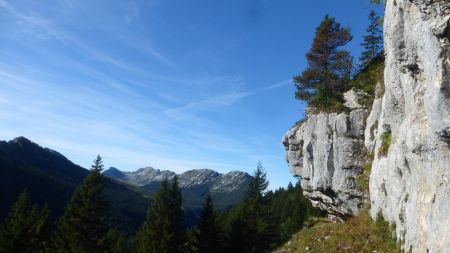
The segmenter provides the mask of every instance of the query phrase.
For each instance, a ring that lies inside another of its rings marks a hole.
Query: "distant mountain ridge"
[[[106,176],[139,187],[150,193],[154,193],[158,190],[161,182],[165,179],[170,180],[177,176],[180,188],[182,192],[185,201],[185,205],[190,208],[199,208],[208,194],[212,196],[220,209],[225,209],[239,202],[245,195],[248,184],[252,177],[247,173],[239,171],[234,171],[223,174],[210,169],[194,169],[178,174],[172,171],[166,170],[161,170],[150,167],[141,168],[135,171],[129,172],[122,171],[116,168],[112,167],[102,173]]]
[[[234,191],[241,186],[241,184],[246,183],[251,177],[249,174],[241,171],[233,171],[223,174],[210,169],[194,169],[178,174],[169,170],[161,170],[150,167],[141,168],[135,171],[129,172],[122,171],[112,166],[110,169],[104,171],[103,174],[108,177],[120,180],[136,186],[146,186],[147,184],[151,184],[155,182],[161,182],[165,179],[171,180],[175,175],[178,177],[178,181],[181,188],[192,188],[204,185],[209,185],[212,192],[230,191]]]
[[[52,220],[58,218],[62,213],[73,192],[90,171],[75,164],[58,152],[41,146],[22,136],[9,141],[0,141],[0,221],[6,217],[12,204],[23,190],[27,189],[32,201],[42,206],[47,204],[51,211],[50,215]],[[144,220],[153,195],[158,191],[161,181],[165,178],[173,178],[176,174],[170,171],[162,171],[151,168],[143,168],[133,172],[122,172],[114,167],[104,171],[105,179],[105,195],[110,205],[110,222],[122,231],[128,234],[132,234],[137,230]],[[211,170],[202,169],[187,171],[178,175],[180,187],[183,195],[183,204],[186,213],[185,226],[195,225],[201,212],[202,205],[208,193],[213,197],[216,206],[222,210],[226,210],[239,202],[245,195],[251,176],[246,173],[237,171],[224,174]]]

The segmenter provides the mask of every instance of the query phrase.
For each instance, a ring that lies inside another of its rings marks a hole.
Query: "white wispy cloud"
[[[126,70],[147,75],[152,75],[147,70],[143,70],[131,64],[117,58],[97,48],[90,45],[84,41],[71,34],[71,32],[56,24],[49,18],[45,18],[35,13],[22,13],[14,7],[4,2],[4,6],[11,15],[16,19],[20,29],[24,33],[26,33],[38,39],[53,39],[59,41],[71,48],[77,50],[86,56],[98,61]],[[159,61],[177,70],[180,70],[178,66],[166,56],[152,47],[147,43],[139,43],[139,47],[144,52],[150,55]],[[155,74],[154,77],[158,77],[160,76]],[[127,36],[129,39],[131,36]],[[165,77],[159,77],[163,79]]]
[[[165,111],[165,114],[172,118],[179,119],[192,119],[193,115],[190,115],[191,112],[196,114],[203,111],[213,111],[219,108],[227,107],[232,105],[238,102],[247,97],[259,94],[259,93],[268,91],[282,87],[288,84],[292,84],[290,79],[286,80],[260,88],[248,91],[234,92],[227,94],[210,97],[199,101],[194,101],[180,107],[174,108],[169,109]]]
[[[160,52],[154,49],[156,48],[146,45],[142,47],[144,51],[145,52],[154,57],[161,62],[177,70],[178,71],[180,71],[180,68],[171,60]]]
[[[102,151],[115,162],[126,158],[118,153],[126,154],[128,158],[133,157],[139,158],[138,163],[164,167],[165,166],[183,168],[182,164],[204,166],[216,164],[212,161],[198,157],[195,153],[203,149],[225,152],[235,152],[240,148],[242,153],[249,152],[247,144],[232,140],[215,133],[202,130],[193,130],[184,126],[180,126],[171,119],[167,119],[164,115],[157,116],[157,111],[147,113],[155,113],[155,117],[147,117],[127,115],[131,112],[141,116],[130,104],[118,104],[112,100],[105,100],[98,94],[78,93],[73,90],[66,90],[51,82],[26,77],[26,73],[12,72],[0,69],[0,85],[11,84],[0,97],[1,104],[8,105],[10,109],[0,113],[3,122],[9,122],[13,125],[20,126],[22,121],[27,123],[15,129],[25,134],[55,148],[77,153],[87,156],[95,150]],[[196,160],[188,159],[187,153],[184,159],[167,158],[167,154],[178,150],[192,150],[192,153],[188,152]],[[103,143],[113,136],[114,140],[111,146],[99,146],[94,143]],[[132,146],[118,148],[122,143],[133,143]],[[148,153],[142,152],[136,147],[146,147]],[[222,106],[229,103],[222,101],[217,104]],[[16,97],[14,102],[6,97]],[[142,136],[138,133],[142,131],[147,132]],[[39,101],[45,101],[46,105],[42,105]],[[56,146],[57,141],[64,144]],[[28,127],[33,124],[33,131]],[[69,98],[62,94],[70,94]],[[183,139],[178,138],[181,134]]]
[[[107,164],[129,170],[145,166],[152,166],[163,169],[174,169],[178,171],[204,167],[222,170],[241,169],[247,165],[243,161],[271,158],[270,150],[265,150],[261,139],[227,135],[225,128],[203,113],[222,112],[252,96],[280,88],[290,83],[286,80],[258,88],[245,89],[256,85],[250,85],[238,74],[210,73],[184,73],[182,68],[167,52],[152,44],[150,38],[143,39],[142,35],[132,36],[125,26],[107,32],[101,27],[95,27],[94,31],[101,31],[100,37],[105,36],[115,43],[119,43],[125,54],[118,52],[77,34],[67,22],[35,10],[24,10],[12,3],[0,0],[0,6],[13,18],[6,28],[19,34],[20,42],[16,49],[0,52],[0,123],[0,138],[10,138],[23,135],[43,145],[57,150],[84,166],[88,166],[94,156],[98,153],[103,155]],[[145,62],[156,63],[163,68],[164,72],[152,72],[152,68],[134,61],[132,56],[136,53],[143,53],[153,61],[144,58]],[[77,2],[65,0],[63,13],[78,9]],[[141,18],[139,13],[130,13],[130,20]],[[122,23],[123,13],[119,12],[118,17]],[[83,30],[83,24],[78,24],[77,29]]]
[[[190,113],[198,113],[204,111],[213,111],[219,108],[230,106],[245,97],[251,93],[245,92],[241,92],[239,93],[233,93],[211,97],[203,100],[191,102],[187,104],[180,107],[174,108],[169,109],[165,111],[165,114],[170,117],[176,119],[182,119],[187,117],[191,117]]]

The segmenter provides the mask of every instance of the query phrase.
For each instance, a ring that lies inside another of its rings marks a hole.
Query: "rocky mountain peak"
[[[200,211],[203,203],[208,194],[212,196],[214,201],[218,208],[224,210],[238,203],[246,194],[248,185],[252,177],[247,173],[239,171],[234,171],[224,174],[208,169],[199,169],[189,170],[180,174],[166,170],[162,171],[151,167],[146,167],[130,172],[121,171],[115,168],[111,168],[103,172],[104,175],[127,183],[138,187],[150,194],[156,193],[159,189],[161,182],[166,178],[170,180],[177,175],[179,184],[183,197],[184,204],[190,209]]]
[[[122,180],[126,180],[127,176],[121,171],[116,168],[112,167],[102,173],[104,174],[103,175],[114,178]]]
[[[151,167],[147,167],[141,168],[133,172],[126,172],[118,170],[117,168],[112,167],[109,169],[104,171],[103,174],[106,176],[124,181],[134,185],[141,186],[156,182],[161,182],[165,179],[172,179],[176,175],[173,171],[155,169]]]
[[[235,190],[243,184],[245,184],[250,181],[251,177],[250,175],[244,172],[240,171],[231,171],[218,177],[216,182],[210,191],[215,192],[226,191],[231,192]]]
[[[111,168],[103,172],[103,175],[126,182],[133,185],[141,187],[152,192],[157,191],[161,182],[166,178],[170,180],[176,175],[178,178],[179,185],[183,192],[188,195],[187,197],[197,196],[203,199],[209,192],[217,197],[226,199],[225,203],[235,203],[242,198],[251,179],[250,175],[241,171],[234,171],[224,174],[219,173],[216,171],[208,169],[197,169],[189,170],[178,175],[171,171],[166,170],[162,171],[151,167],[145,167],[132,172],[127,172],[121,171],[115,168]],[[236,196],[229,196],[230,194]],[[203,201],[202,199],[199,203]]]
[[[16,149],[18,153],[20,151],[18,150],[25,151],[31,156],[37,156],[34,158],[40,159],[40,155],[41,156],[51,155],[51,158],[57,160],[64,160],[64,162],[68,162],[68,159],[60,153],[54,150],[49,148],[45,148],[34,142],[30,140],[25,137],[20,136],[15,138],[11,140],[4,144],[8,144],[9,148]]]
[[[22,144],[31,144],[32,142],[28,139],[22,136],[18,136],[20,137],[17,137],[10,141],[13,143]]]
[[[218,172],[212,170],[206,169],[199,169],[195,170],[190,170],[183,173],[179,175],[179,181],[180,187],[193,187],[201,185],[209,185],[213,184],[220,175]]]

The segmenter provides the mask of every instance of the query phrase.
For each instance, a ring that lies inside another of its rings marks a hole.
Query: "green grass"
[[[368,66],[358,72],[348,83],[345,89],[347,91],[353,88],[363,91],[369,95],[360,98],[358,102],[359,103],[366,106],[367,108],[371,108],[374,98],[380,98],[384,93],[384,57],[377,57]],[[321,96],[317,93],[309,102],[309,107],[312,113],[318,113],[322,112],[329,113],[334,113],[347,112],[350,110],[344,105],[344,101],[342,97],[343,94],[334,94],[334,96]],[[376,89],[377,84],[380,84],[378,89]]]
[[[375,89],[377,83],[384,83],[384,70],[385,66],[383,56],[375,59],[365,68],[361,70],[354,76],[350,82],[350,86],[363,91],[371,95],[376,95]]]
[[[365,92],[370,95],[359,99],[359,103],[368,107],[371,108],[374,98],[380,98],[384,93],[384,70],[385,66],[383,57],[378,57],[371,62],[367,67],[361,70],[353,78],[350,82],[350,88],[355,88]],[[379,89],[375,89],[377,84],[380,84]]]
[[[358,185],[361,190],[362,191],[368,193],[369,191],[369,182],[372,166],[374,155],[375,154],[371,153],[368,156],[368,160],[364,166],[363,167],[363,172],[359,175],[357,179]]]
[[[394,227],[384,220],[381,215],[374,222],[369,215],[367,209],[362,209],[360,214],[350,219],[344,223],[333,223],[321,222],[310,228],[304,229],[294,235],[290,241],[274,252],[281,253],[308,252],[317,253],[330,252],[374,252],[372,251],[387,253],[401,252],[396,239],[393,235],[393,231]]]
[[[379,156],[386,156],[388,152],[390,146],[392,142],[392,136],[391,132],[386,132],[382,134],[381,138],[382,142],[380,147],[378,151]]]
[[[344,104],[342,100],[334,99],[330,99],[326,102],[324,102],[319,98],[313,98],[309,103],[309,108],[313,114],[324,112],[322,113],[333,113],[348,112],[349,110]]]

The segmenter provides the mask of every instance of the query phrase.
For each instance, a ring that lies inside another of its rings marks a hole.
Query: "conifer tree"
[[[362,45],[364,49],[360,58],[361,68],[365,68],[372,60],[381,55],[383,48],[383,37],[382,30],[380,24],[380,17],[372,10],[369,15],[370,24],[366,30],[367,34],[364,36]]]
[[[52,250],[59,252],[104,252],[109,251],[106,241],[106,235],[108,231],[108,227],[106,222],[107,206],[103,193],[104,185],[102,173],[103,168],[101,156],[97,156],[91,168],[90,172],[83,182],[75,191],[61,219],[58,221],[56,234],[53,240]]]
[[[230,243],[230,250],[236,250],[240,247],[240,252],[262,253],[269,251],[276,240],[276,226],[274,222],[273,215],[269,207],[270,200],[265,197],[268,185],[266,174],[262,166],[261,162],[259,162],[252,179],[249,184],[247,194],[242,209],[237,216],[232,222],[231,226]]]
[[[128,252],[127,243],[126,239],[123,234],[116,229],[112,228],[113,229],[110,229],[106,235],[106,240],[105,240],[108,246],[108,253],[119,253]]]
[[[229,224],[229,230],[228,239],[227,252],[239,252],[243,253],[250,252],[251,248],[251,242],[248,236],[251,232],[248,227],[249,224],[245,221],[244,214],[245,211],[242,204],[241,206],[235,207],[238,209],[236,214],[230,219]]]
[[[175,177],[170,186],[167,179],[162,182],[159,190],[155,197],[154,202],[148,212],[146,220],[137,235],[135,240],[134,251],[140,253],[174,253],[183,252],[186,242],[186,236],[183,227],[183,220],[182,199],[181,192],[179,188],[177,178]]]
[[[172,180],[170,189],[169,194],[170,192],[170,204],[169,211],[170,209],[171,230],[173,234],[174,239],[174,243],[178,246],[178,252],[184,252],[184,247],[186,247],[187,240],[187,236],[184,227],[184,211],[182,205],[183,203],[181,189],[180,190],[177,175]]]
[[[267,180],[266,173],[263,167],[261,162],[258,162],[257,167],[254,173],[253,178],[250,182],[248,188],[246,200],[258,204],[256,207],[260,207],[261,204],[263,204],[263,197],[266,192],[269,183]]]
[[[334,18],[327,15],[316,29],[315,37],[310,50],[306,55],[308,65],[307,69],[302,72],[302,74],[294,77],[294,82],[297,89],[296,98],[308,102],[311,107],[318,108],[326,108],[343,102],[342,94],[350,77],[353,59],[348,51],[341,48],[353,39],[349,28],[343,28]]]
[[[280,240],[284,241],[288,240],[291,236],[293,234],[302,228],[307,215],[309,205],[310,205],[308,201],[304,199],[301,187],[298,182],[294,188],[291,183],[285,191],[284,189],[284,197],[282,197],[283,203],[277,208],[281,208],[281,213],[279,218],[280,228]]]
[[[48,226],[47,219],[49,211],[46,206],[40,210],[37,206],[30,203],[27,192],[25,189],[19,196],[16,202],[12,207],[8,217],[4,223],[0,225],[0,253],[15,252],[27,253],[30,252],[43,252],[48,233]]]
[[[210,195],[208,195],[206,200],[203,206],[203,209],[200,220],[197,226],[196,240],[197,246],[197,252],[202,253],[218,252],[223,252],[224,249],[223,232],[221,225],[218,219],[218,216],[214,208],[214,204]]]

